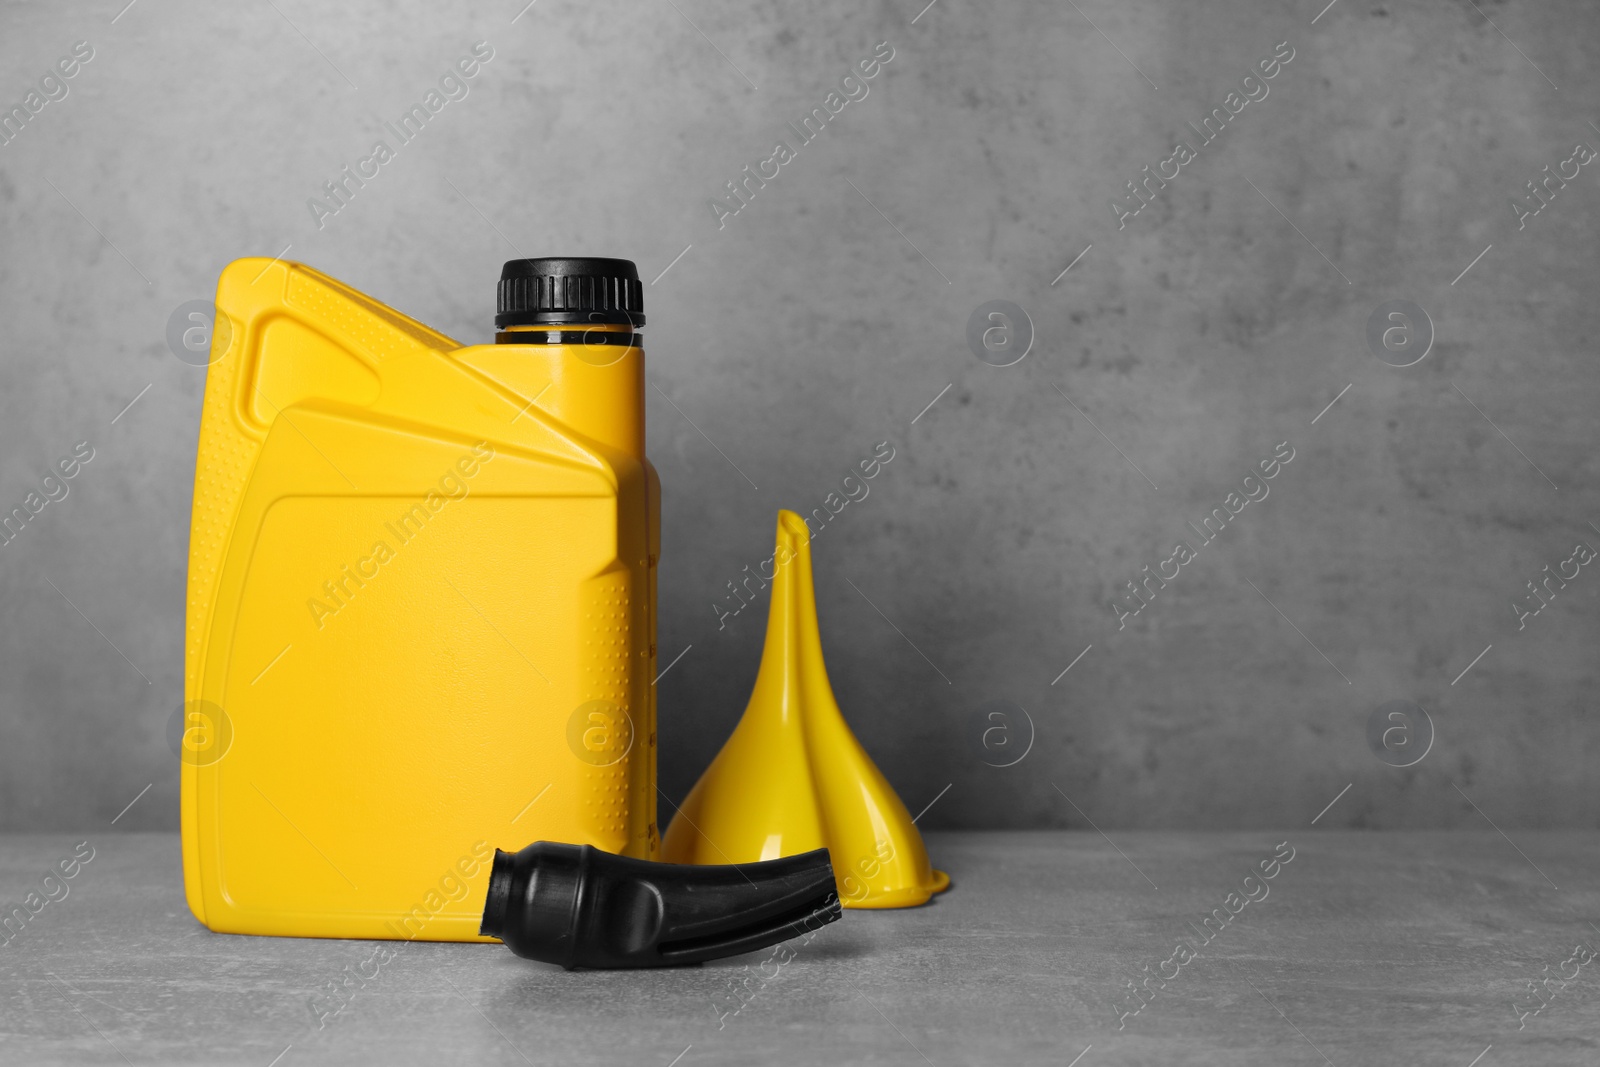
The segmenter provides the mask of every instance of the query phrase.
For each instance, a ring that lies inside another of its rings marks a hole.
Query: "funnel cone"
[[[762,661],[750,702],[732,735],[680,807],[663,841],[663,859],[670,863],[714,864],[751,863],[829,848],[844,907],[891,908],[919,905],[949,886],[948,876],[932,869],[921,837],[907,810],[846,724],[829,683],[821,649],[813,585],[809,531],[803,519],[792,511],[779,512],[770,609]]]

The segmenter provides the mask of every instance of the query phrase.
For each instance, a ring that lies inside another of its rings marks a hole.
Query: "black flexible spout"
[[[622,857],[587,846],[537,841],[514,854],[496,850],[479,933],[499,938],[519,957],[559,964],[569,969],[663,966],[700,962],[764,948],[841,918],[832,864],[827,849],[754,864],[722,866],[663,864]]]

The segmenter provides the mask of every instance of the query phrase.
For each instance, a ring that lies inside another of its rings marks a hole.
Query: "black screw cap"
[[[496,326],[612,323],[642,326],[645,322],[642,306],[642,287],[635,264],[631,260],[588,257],[549,257],[506,261],[498,284]]]

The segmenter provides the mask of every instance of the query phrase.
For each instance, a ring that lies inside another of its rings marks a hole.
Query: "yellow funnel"
[[[672,863],[711,864],[748,863],[803,853],[823,846],[830,850],[842,904],[856,909],[918,906],[949,886],[949,876],[932,869],[923,841],[904,805],[847,726],[829,683],[821,649],[815,603],[808,529],[802,517],[787,510],[779,512],[771,603],[764,652],[752,697],[735,731],[682,804],[663,841],[663,860]]]

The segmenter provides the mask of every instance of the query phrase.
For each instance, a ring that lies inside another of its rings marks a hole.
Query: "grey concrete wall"
[[[187,528],[203,372],[174,358],[165,335],[174,308],[209,295],[226,261],[283,250],[467,342],[488,339],[498,265],[514,255],[595,254],[634,257],[649,285],[650,449],[665,484],[661,662],[692,646],[661,681],[662,787],[684,794],[740,714],[756,669],[766,601],[718,621],[725,583],[770,553],[775,510],[817,508],[879,440],[896,456],[816,540],[818,593],[833,684],[859,735],[906,800],[932,826],[1244,827],[1309,824],[1345,826],[1594,826],[1597,568],[1588,565],[1520,628],[1513,602],[1582,540],[1597,548],[1595,180],[1572,146],[1600,146],[1592,109],[1600,18],[1585,3],[1339,1],[1109,2],[747,4],[717,1],[383,5],[112,3],[0,6],[0,103],[14,104],[80,39],[95,55],[0,153],[0,503],[9,511],[80,440],[95,456],[0,556],[0,829],[102,826],[152,782],[118,827],[175,827],[177,771],[163,728],[180,699]],[[483,71],[339,213],[318,226],[305,202],[480,39],[495,49]],[[1420,305],[1436,334],[1424,359],[1403,369],[1378,360],[1366,337],[1373,311],[1393,299]],[[1032,348],[1011,367],[982,362],[967,343],[969,317],[990,299],[1017,303],[1032,322]],[[883,40],[894,57],[809,145],[787,131]],[[1284,441],[1294,456],[1210,545],[1190,531]],[[797,155],[721,227],[708,201],[782,139]],[[1186,538],[1198,551],[1146,607],[1120,620],[1112,598]],[[1208,145],[1192,132],[1280,44],[1294,54]],[[1182,140],[1197,152],[1136,216],[1126,187]],[[1374,710],[1400,699],[1427,711],[1432,748],[1408,768],[1426,733],[1415,713],[1375,747],[1367,737]],[[1510,206],[1546,166],[1571,175],[1536,216]]]

